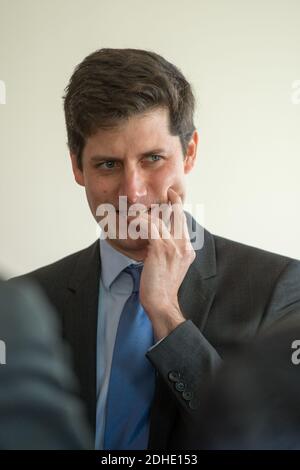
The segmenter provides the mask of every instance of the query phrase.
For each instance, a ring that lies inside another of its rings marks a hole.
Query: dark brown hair
[[[169,111],[169,131],[171,135],[179,135],[184,156],[188,144],[195,129],[193,118],[195,101],[191,86],[178,68],[159,55],[151,51],[136,49],[120,49],[102,48],[89,55],[75,68],[68,85],[65,89],[64,102],[64,108],[68,139],[69,150],[77,156],[78,166],[82,168],[81,160],[86,138],[92,135],[100,129],[111,129],[116,127],[123,121],[134,115],[160,107],[166,107]]]

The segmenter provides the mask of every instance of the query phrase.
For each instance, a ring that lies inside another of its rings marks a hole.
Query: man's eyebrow
[[[95,155],[91,157],[91,161],[93,162],[106,161],[121,161],[124,159],[115,156],[101,155]],[[140,156],[144,157],[149,156],[155,154],[162,153],[166,153],[166,150],[162,148],[156,148],[142,153]]]
[[[149,156],[154,154],[163,153],[167,153],[167,150],[163,148],[156,148],[145,152],[140,156]]]

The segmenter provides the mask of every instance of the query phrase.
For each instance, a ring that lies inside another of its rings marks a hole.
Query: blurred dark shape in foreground
[[[207,390],[205,404],[200,414],[202,423],[199,422],[199,435],[195,446],[199,449],[258,449],[268,449],[272,450],[281,449],[300,449],[300,365],[293,364],[292,359],[293,351],[297,357],[297,351],[291,347],[294,340],[300,340],[300,312],[286,316],[283,320],[279,321],[263,335],[243,349],[239,355],[228,362],[221,368],[214,382]]]
[[[29,283],[7,282],[0,282],[0,339],[5,346],[6,364],[0,365],[0,449],[77,449],[92,448],[92,443],[83,407],[77,395],[78,388],[70,366],[71,362],[70,353],[61,340],[61,335],[55,313],[45,300],[41,292],[36,286]]]

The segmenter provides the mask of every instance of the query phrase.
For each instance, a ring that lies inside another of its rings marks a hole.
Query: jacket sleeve
[[[146,355],[163,379],[170,391],[176,399],[182,414],[188,418],[194,415],[201,402],[203,386],[208,380],[212,379],[222,361],[217,352],[191,320],[187,320],[176,328],[166,337],[154,347],[149,350]]]

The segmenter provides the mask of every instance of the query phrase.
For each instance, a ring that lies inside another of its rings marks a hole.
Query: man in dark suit
[[[54,313],[47,304],[39,289],[29,283],[8,283],[0,282],[0,339],[4,347],[4,360],[0,360],[0,449],[87,449],[92,447],[91,437],[83,405],[76,395],[78,391],[78,385],[72,372],[69,361],[69,351],[62,342],[60,328]]]
[[[199,226],[183,208],[186,190],[185,177],[194,167],[198,141],[198,134],[193,123],[194,99],[190,85],[175,66],[153,52],[131,49],[102,49],[87,57],[75,70],[66,91],[64,103],[70,153],[75,181],[84,187],[92,214],[103,230],[109,225],[106,240],[98,240],[88,248],[27,275],[39,283],[59,313],[65,337],[72,346],[76,370],[95,435],[95,448],[148,448],[152,449],[189,448],[194,441],[192,435],[202,421],[198,413],[205,383],[214,375],[223,359],[235,354],[235,348],[295,309],[300,303],[300,265],[297,261],[215,236]],[[125,366],[121,365],[127,349],[119,352],[128,339],[120,326],[130,301],[133,309],[142,313],[134,295],[136,291],[134,276],[127,268],[140,268],[138,282],[139,300],[145,315],[145,340],[143,352],[132,352]],[[132,369],[139,368],[140,378],[151,363],[148,375],[153,374],[147,390],[142,390],[145,380],[128,379]],[[171,217],[153,215],[152,204],[172,206]],[[124,207],[121,197],[126,197],[130,210],[137,202],[144,208],[133,217]],[[114,410],[123,399],[129,412],[118,412],[119,422],[108,409]],[[104,217],[103,205],[116,210],[117,220]],[[134,366],[134,359],[146,355],[147,363]],[[133,422],[134,402],[140,407]],[[140,230],[138,237],[133,236],[132,226]],[[177,237],[176,227],[183,231]],[[125,236],[120,236],[125,223]]]

